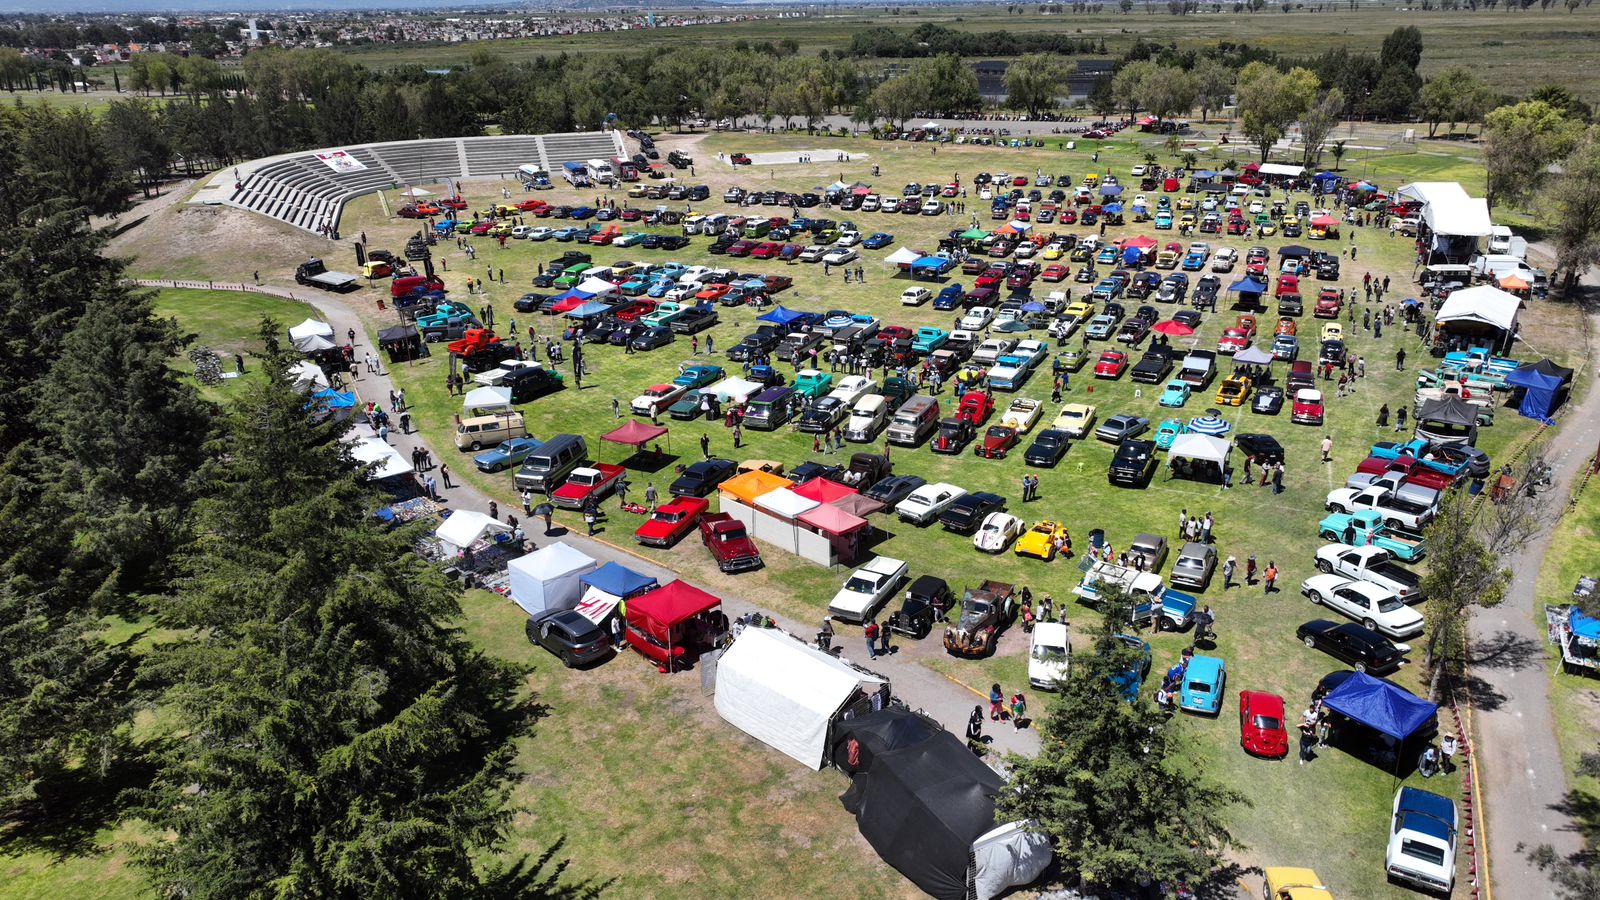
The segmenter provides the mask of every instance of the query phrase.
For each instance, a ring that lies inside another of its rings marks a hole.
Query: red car
[[[699,517],[709,508],[707,499],[692,497],[677,497],[670,502],[657,508],[651,515],[635,532],[635,538],[640,544],[658,547],[670,547],[697,526]]]
[[[1289,274],[1279,275],[1275,289],[1275,296],[1281,296],[1287,294],[1299,294],[1298,276]]]
[[[732,286],[727,284],[710,284],[695,295],[697,300],[704,301],[715,301],[732,291]]]
[[[751,165],[752,161],[747,154],[741,152],[732,154],[731,159],[731,163],[736,166],[743,165]]]
[[[773,242],[763,242],[756,245],[750,252],[751,257],[757,259],[770,259],[776,257],[781,248],[781,245]]]
[[[1227,233],[1230,235],[1244,235],[1248,234],[1249,228],[1248,224],[1242,219],[1231,219],[1227,225]]]
[[[1444,490],[1455,484],[1455,479],[1445,473],[1428,467],[1412,456],[1403,456],[1396,458],[1385,458],[1369,455],[1357,468],[1357,473],[1382,476],[1391,473],[1397,473],[1403,476],[1405,482],[1434,490]]]
[[[991,397],[980,391],[971,391],[962,396],[957,411],[956,417],[976,425],[980,425],[987,420],[992,413],[994,403]]]
[[[776,293],[791,287],[793,283],[792,277],[786,275],[772,274],[761,276],[767,291],[771,293]]]
[[[1007,279],[1007,269],[991,266],[982,273],[976,280],[974,286],[978,288],[994,288],[999,286]]]
[[[440,206],[454,210],[466,209],[469,206],[466,200],[458,195],[438,200]],[[545,201],[530,201],[542,204]]]
[[[749,256],[755,248],[756,243],[748,240],[739,240],[728,246],[725,254],[730,257],[742,257]]]
[[[1070,225],[1077,223],[1078,215],[1076,210],[1071,207],[1066,207],[1061,210],[1059,214],[1059,222],[1064,225]]]
[[[1315,318],[1337,319],[1342,309],[1342,302],[1337,291],[1330,288],[1323,288],[1318,295],[1313,314]]]
[[[587,500],[593,499],[597,502],[614,492],[619,482],[625,474],[625,469],[618,465],[597,463],[592,467],[581,467],[574,470],[563,485],[553,491],[550,496],[551,502],[559,508],[581,509]]]
[[[898,340],[910,340],[914,338],[914,334],[909,328],[902,326],[884,326],[873,338],[878,341],[891,346]]]
[[[470,232],[474,235],[485,235],[495,223],[488,221],[481,221],[471,227]]]
[[[1025,289],[1030,285],[1034,279],[1035,275],[1031,269],[1025,268],[1020,268],[1009,277],[1006,282],[1008,287],[1014,289]]]
[[[1240,717],[1241,745],[1246,752],[1256,756],[1274,759],[1284,758],[1288,753],[1289,739],[1285,721],[1285,704],[1282,697],[1270,693],[1246,690],[1240,692],[1238,705]]]
[[[653,299],[641,298],[633,301],[629,305],[613,311],[611,315],[624,322],[633,322],[655,310],[657,303]]]
[[[1018,443],[1018,431],[1010,426],[998,425],[989,427],[985,432],[980,442],[975,448],[975,454],[981,457],[992,459],[1003,459],[1012,448]]]
[[[594,246],[605,246],[609,245],[619,236],[619,232],[610,230],[605,230],[597,232],[589,237],[587,243]]]
[[[1069,270],[1066,266],[1058,264],[1052,264],[1045,267],[1040,277],[1047,282],[1059,282],[1065,280],[1070,274]]]
[[[1128,365],[1128,355],[1120,350],[1105,350],[1101,355],[1094,368],[1094,374],[1096,378],[1113,379],[1120,378]]]
[[[538,199],[526,199],[516,204],[516,208],[520,211],[527,212],[534,212],[549,205],[545,201]],[[464,208],[465,204],[463,202],[463,207],[455,207],[458,208]]]
[[[1015,187],[1026,187],[1028,184],[1028,179],[1026,176],[1018,175],[1013,178],[1011,183]]]
[[[1225,330],[1219,339],[1216,352],[1224,354],[1232,354],[1247,348],[1251,342],[1250,336],[1241,328],[1233,327]]]
[[[645,215],[644,211],[636,208],[629,208],[623,210],[620,215],[621,220],[627,222],[636,222],[642,220]]]
[[[1291,421],[1297,424],[1314,425],[1314,426],[1323,424],[1325,413],[1325,404],[1321,392],[1314,389],[1302,388],[1296,390],[1291,409]]]

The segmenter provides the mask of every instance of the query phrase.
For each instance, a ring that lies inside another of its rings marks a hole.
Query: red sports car
[[[768,259],[776,257],[781,248],[781,245],[773,242],[763,242],[756,245],[750,252],[751,257],[757,259]]]
[[[1284,719],[1285,705],[1283,698],[1272,693],[1244,690],[1239,693],[1239,707],[1242,747],[1248,753],[1257,756],[1280,760],[1288,754],[1289,738]]]
[[[670,547],[696,526],[699,518],[710,506],[706,499],[695,497],[679,497],[656,509],[649,519],[636,530],[635,537],[639,543],[650,546]]]
[[[1120,350],[1105,350],[1101,355],[1094,368],[1094,374],[1096,378],[1115,379],[1120,378],[1128,365],[1128,355]]]
[[[997,425],[988,428],[985,432],[981,441],[975,449],[975,454],[981,457],[995,459],[1003,459],[1013,447],[1017,444],[1018,436],[1017,430],[1009,426]]]
[[[1065,280],[1070,274],[1069,270],[1066,266],[1058,264],[1052,264],[1045,267],[1040,277],[1047,282],[1059,282]]]
[[[1075,209],[1068,207],[1061,210],[1059,216],[1059,222],[1064,225],[1069,225],[1077,223],[1078,215]]]
[[[1228,328],[1222,333],[1217,346],[1217,353],[1232,354],[1247,348],[1251,342],[1250,336],[1241,328]]]

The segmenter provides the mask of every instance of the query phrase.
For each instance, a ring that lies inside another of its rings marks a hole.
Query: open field
[[[1120,547],[1141,530],[1173,537],[1179,510],[1216,513],[1219,552],[1279,562],[1282,592],[1214,586],[1201,597],[1219,612],[1218,648],[1230,668],[1229,696],[1244,688],[1274,690],[1298,709],[1317,678],[1339,664],[1294,642],[1293,627],[1316,613],[1296,592],[1308,574],[1324,492],[1340,483],[1373,441],[1394,437],[1373,424],[1378,405],[1409,403],[1409,379],[1421,360],[1415,336],[1388,329],[1379,339],[1361,330],[1348,328],[1353,352],[1367,358],[1368,374],[1352,397],[1330,397],[1327,429],[1308,428],[1234,409],[1224,414],[1237,431],[1266,431],[1285,443],[1289,459],[1283,495],[1239,484],[1231,490],[1159,477],[1146,491],[1108,487],[1103,479],[1111,448],[1091,440],[1075,444],[1055,470],[1025,470],[1019,458],[992,461],[895,448],[895,469],[1015,498],[1024,471],[1041,475],[1041,500],[1011,510],[1024,518],[1063,517],[1080,543],[1098,526]],[[1382,829],[1396,784],[1390,776],[1335,751],[1306,766],[1250,760],[1238,750],[1233,698],[1216,721],[1184,718],[1196,762],[1255,801],[1234,817],[1246,864],[1311,864],[1340,896],[1403,896],[1381,877]],[[726,135],[685,141],[715,199],[695,211],[722,211],[721,189],[732,182],[797,190],[860,178],[891,194],[907,181],[946,181],[957,171],[965,184],[977,171],[1082,175],[1091,168],[1087,152],[948,147],[933,155],[927,146],[797,137]],[[561,672],[534,688],[574,699],[570,720],[563,709],[529,743],[530,785],[567,778],[567,768],[553,765],[588,720],[617,714],[650,740],[675,745],[687,735],[748,748],[726,758],[750,793],[725,802],[752,802],[787,784],[803,797],[832,790],[736,734],[642,668],[626,664],[570,680]],[[332,267],[350,269],[354,260],[328,243],[235,212],[187,208],[121,238],[117,246],[139,273],[245,279],[260,265],[264,280],[288,286],[294,261],[311,253],[326,254]],[[611,462],[623,454],[593,441],[615,424],[609,407],[670,376],[692,353],[682,338],[669,348],[628,357],[615,348],[592,348],[586,382],[523,408],[534,436],[574,430],[589,437],[594,457]],[[791,309],[868,311],[890,324],[951,326],[951,314],[901,307],[896,298],[907,284],[880,261],[886,250],[863,253],[868,283],[846,285],[813,266],[712,257],[701,239],[677,254],[598,248],[596,261],[674,259],[791,275],[797,284],[778,299]],[[938,574],[957,586],[985,576],[1010,580],[1064,600],[1078,573],[1072,561],[1041,562],[979,555],[965,537],[878,518],[889,535],[877,552],[910,560],[914,574]],[[447,239],[436,248],[455,298],[477,305],[493,302],[502,334],[555,331],[551,319],[516,315],[510,308],[539,267],[572,245],[513,242],[503,251],[480,239],[474,265]],[[732,591],[802,621],[817,619],[842,577],[768,548],[768,569],[734,579],[716,572],[697,542],[648,555],[710,589]],[[645,895],[670,883],[643,881],[629,860],[683,857],[646,826],[622,833],[592,830],[584,810],[518,820],[519,835],[535,846],[567,830],[589,873],[626,876],[624,891]],[[517,504],[506,475],[482,477],[449,450],[448,429],[458,405],[443,392],[443,352],[428,360],[394,368],[423,432],[456,473],[492,492],[508,510]],[[721,424],[672,422],[671,450],[685,463],[695,458],[700,433],[708,434],[715,454],[798,462],[811,456],[809,435],[748,432],[739,451]],[[997,678],[1008,691],[1021,687],[1025,635],[1007,632],[996,658],[974,661],[949,659],[934,641],[901,644],[902,651],[959,681],[981,688]],[[1358,286],[1363,270],[1394,278],[1391,302],[1405,295],[1410,273],[1410,242],[1371,230],[1357,230],[1358,260],[1345,260],[1340,286]],[[1525,314],[1524,340],[1567,366],[1579,362],[1582,348],[1569,340],[1579,316],[1558,304],[1535,302]],[[717,151],[798,150],[828,146],[869,154],[863,162],[735,171],[714,162]],[[1370,159],[1370,173],[1391,189],[1410,171],[1477,184],[1470,160],[1396,151]],[[1074,378],[1066,399],[1096,403],[1102,416],[1126,410],[1159,421],[1171,414],[1126,381],[1093,383],[1084,372]],[[936,237],[968,219],[817,212],[897,235],[896,245],[931,249]],[[376,197],[352,203],[342,226],[347,237],[365,230],[373,245],[397,250],[413,224],[384,218]],[[470,627],[487,646],[528,659],[513,609],[482,609],[469,600]],[[803,802],[804,833],[827,854],[855,839],[848,817]],[[1532,433],[1531,424],[1504,408],[1478,444],[1498,456]],[[729,806],[714,847],[761,844],[765,822]],[[1145,150],[1123,139],[1103,145],[1098,169],[1124,175]],[[345,298],[367,318],[369,338],[395,316],[375,308],[380,284]],[[709,333],[725,349],[751,328],[755,313],[738,308]],[[608,507],[607,540],[627,546],[639,518]],[[1189,638],[1168,634],[1153,637],[1157,668],[1171,664]],[[505,269],[506,282],[469,299],[464,278],[482,278],[485,266]],[[1208,347],[1231,315],[1225,303],[1203,323],[1195,345]],[[500,198],[499,183],[466,185],[475,207]],[[629,807],[635,825],[671,816],[673,807]],[[1318,465],[1316,446],[1325,431],[1335,439],[1334,466]],[[1043,401],[1049,394],[1049,378],[1040,376],[1020,393]],[[671,481],[671,470],[632,476],[635,487]],[[1067,605],[1077,634],[1094,616],[1078,604]],[[1149,232],[1164,241],[1180,238],[1131,226],[1109,229],[1107,238]],[[1187,420],[1212,404],[1205,394],[1177,413]],[[1404,345],[1410,358],[1405,374],[1394,372],[1394,351]],[[693,772],[652,775],[671,785],[694,781]],[[1241,250],[1255,241],[1196,235]],[[577,195],[560,190],[540,195],[554,202],[575,202]],[[892,872],[885,887],[871,880],[864,893],[895,889]],[[1321,325],[1309,317],[1299,320],[1303,337]],[[985,205],[973,200],[981,227],[989,227]],[[1455,785],[1434,778],[1428,789],[1454,791]],[[728,875],[702,872],[715,887]],[[1397,679],[1414,686],[1415,674],[1403,671]],[[265,264],[268,246],[283,251]]]
[[[1518,11],[1498,10],[1457,11],[1375,8],[1285,14],[1274,5],[1257,13],[1203,12],[1179,18],[1142,4],[1130,14],[1005,15],[1003,7],[924,7],[889,16],[854,10],[756,22],[475,43],[470,49],[456,45],[386,47],[373,45],[343,49],[353,59],[374,69],[411,64],[432,66],[464,64],[471,48],[487,47],[512,61],[565,53],[619,52],[690,44],[712,47],[793,39],[804,53],[848,49],[853,35],[866,28],[885,27],[907,31],[926,23],[969,32],[998,31],[1064,33],[1105,41],[1105,56],[1119,56],[1138,40],[1175,43],[1184,48],[1216,45],[1220,41],[1246,43],[1292,56],[1313,55],[1338,48],[1376,52],[1385,35],[1400,25],[1416,25],[1424,34],[1423,75],[1456,65],[1467,65],[1497,89],[1511,94],[1524,93],[1546,80],[1562,83],[1590,101],[1600,99],[1600,90],[1586,74],[1600,66],[1600,10],[1587,6],[1570,13],[1562,9]]]
[[[166,289],[158,292],[155,307],[156,315],[177,319],[181,334],[196,336],[195,346],[206,345],[219,354],[224,373],[234,373],[234,354],[243,354],[247,360],[243,378],[226,380],[217,386],[201,387],[203,395],[218,403],[238,394],[243,383],[261,376],[261,370],[254,364],[253,355],[259,348],[259,325],[262,317],[270,317],[289,326],[315,314],[309,305],[272,296],[224,291]],[[185,353],[174,364],[184,372],[192,372],[195,366]]]

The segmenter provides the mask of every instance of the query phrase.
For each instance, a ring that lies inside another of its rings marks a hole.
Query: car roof
[[[1285,707],[1285,701],[1281,696],[1268,692],[1249,690],[1240,691],[1241,704],[1250,706],[1253,711],[1264,714],[1269,714],[1276,711],[1281,720]]]
[[[1036,644],[1044,642],[1048,638],[1052,644],[1057,642],[1066,645],[1068,637],[1068,627],[1065,623],[1057,622],[1041,622],[1035,624],[1032,642]]]
[[[910,593],[917,595],[927,595],[948,590],[948,584],[943,579],[936,576],[924,574],[915,579],[909,589]]]
[[[1450,823],[1455,822],[1455,807],[1451,800],[1440,795],[1413,787],[1406,786],[1399,790],[1396,800],[1396,811],[1403,815],[1409,812],[1415,815],[1406,815],[1402,827],[1444,841],[1450,840]]]
[[[1204,676],[1213,676],[1220,672],[1224,669],[1224,661],[1219,657],[1196,655],[1191,658],[1187,665],[1185,676],[1186,680],[1197,675]]]

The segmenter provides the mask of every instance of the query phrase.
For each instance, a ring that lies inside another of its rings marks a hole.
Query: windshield
[[[1062,646],[1039,644],[1033,647],[1033,657],[1038,660],[1056,662],[1066,659],[1066,649]]]
[[[745,535],[744,530],[740,529],[739,530],[725,531],[718,534],[718,540],[724,542],[732,542],[744,539]]]
[[[876,589],[877,581],[870,578],[858,575],[850,578],[844,587],[848,591],[858,593],[870,593]]]
[[[1384,613],[1393,612],[1405,607],[1405,603],[1401,600],[1397,598],[1390,598],[1379,603],[1378,606],[1379,611]]]
[[[1252,722],[1257,728],[1268,731],[1277,731],[1282,729],[1282,722],[1276,717],[1264,715],[1256,715],[1252,717]]]
[[[664,522],[674,523],[682,519],[683,513],[679,512],[670,512],[659,510],[652,516],[652,520]]]

